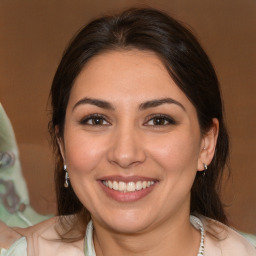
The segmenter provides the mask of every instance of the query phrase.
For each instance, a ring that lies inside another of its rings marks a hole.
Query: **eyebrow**
[[[155,107],[165,104],[175,104],[180,107],[186,112],[186,110],[184,106],[179,102],[171,98],[163,98],[161,99],[156,99],[144,102],[139,105],[139,110],[144,110]],[[72,110],[73,111],[77,106],[87,104],[96,106],[104,109],[111,110],[115,110],[114,106],[110,103],[106,101],[98,99],[91,98],[87,98],[87,97],[78,101],[74,106]]]
[[[94,105],[101,108],[109,110],[114,110],[114,109],[113,105],[106,101],[97,99],[89,98],[84,98],[80,100],[74,105],[74,106],[72,110],[73,111],[76,107],[80,105],[87,104]]]
[[[171,98],[163,98],[161,99],[156,99],[148,101],[144,103],[140,104],[139,109],[142,110],[146,110],[146,109],[159,106],[163,104],[175,104],[182,108],[186,113],[186,110],[184,106],[179,102]]]

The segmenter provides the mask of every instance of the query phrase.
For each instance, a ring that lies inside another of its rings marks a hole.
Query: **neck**
[[[157,226],[151,227],[144,231],[139,233],[131,234],[118,233],[109,230],[95,223],[94,230],[94,243],[96,254],[98,256],[120,255],[125,256],[132,255],[136,256],[138,255],[142,256],[147,255],[155,256],[164,255],[162,256],[177,255],[182,256],[197,255],[200,243],[200,232],[191,225],[189,221],[189,217],[177,220],[168,220],[158,224]]]

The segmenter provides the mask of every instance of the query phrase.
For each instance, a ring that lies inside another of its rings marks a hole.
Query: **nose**
[[[131,127],[130,128],[126,126],[126,127],[118,129],[113,136],[110,148],[109,149],[108,155],[108,159],[112,164],[116,164],[122,168],[130,168],[134,166],[138,165],[144,162],[146,158],[146,156],[145,152],[143,148],[143,142],[142,138],[139,134],[139,133],[135,128]]]

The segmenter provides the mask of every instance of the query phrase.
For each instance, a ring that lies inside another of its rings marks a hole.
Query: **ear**
[[[198,160],[198,165],[197,167],[198,171],[203,171],[204,169],[204,164],[206,164],[208,166],[211,162],[213,158],[215,151],[217,141],[219,130],[219,122],[217,118],[213,118],[212,121],[212,125],[210,129],[204,134],[202,138],[200,152]]]
[[[65,159],[65,150],[63,138],[60,136],[59,130],[59,126],[57,124],[55,127],[55,135],[57,139],[58,144],[63,160],[64,164],[66,162]]]

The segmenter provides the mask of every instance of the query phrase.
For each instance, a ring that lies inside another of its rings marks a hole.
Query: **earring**
[[[67,167],[65,163],[64,168],[65,174],[65,178],[64,187],[67,188],[68,188],[69,184],[68,182],[69,178],[68,172],[67,171]]]
[[[208,168],[208,167],[204,162],[203,164],[204,168],[203,175],[204,177],[206,172]]]

